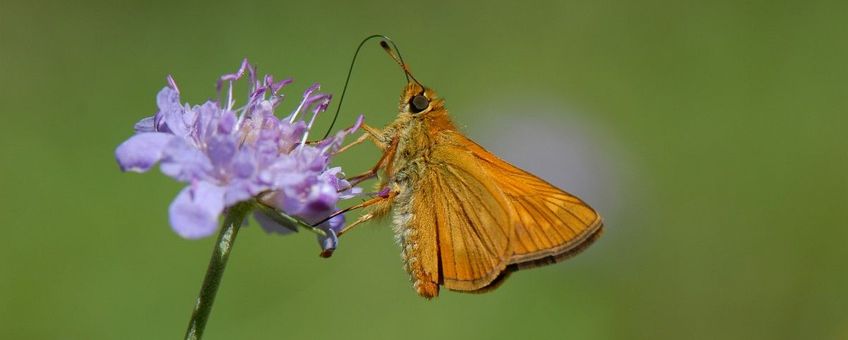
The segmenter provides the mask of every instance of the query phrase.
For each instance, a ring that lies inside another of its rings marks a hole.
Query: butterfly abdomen
[[[401,248],[401,256],[403,263],[403,267],[409,274],[413,287],[419,295],[428,298],[436,297],[439,291],[438,282],[438,270],[435,263],[435,255],[426,245],[431,244],[432,240],[428,240],[430,231],[412,227],[419,224],[414,222],[423,217],[414,215],[414,205],[423,202],[413,202],[412,191],[405,176],[397,176],[396,188],[398,193],[393,202],[393,226],[396,242]]]

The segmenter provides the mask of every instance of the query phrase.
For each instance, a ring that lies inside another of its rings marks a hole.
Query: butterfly
[[[349,179],[353,185],[370,178],[380,177],[376,196],[338,213],[367,208],[363,215],[340,232],[340,236],[364,222],[391,214],[396,239],[401,248],[404,267],[410,275],[414,290],[424,298],[437,297],[441,285],[452,291],[477,293],[489,291],[497,287],[514,271],[556,263],[572,256],[587,248],[602,234],[603,224],[601,216],[582,200],[501,159],[467,137],[457,129],[446,109],[444,100],[432,89],[424,86],[413,76],[408,67],[384,39],[380,44],[402,68],[408,81],[401,94],[398,117],[382,129],[363,124],[364,135],[338,152],[368,140],[372,141],[382,152],[382,156],[372,169]]]

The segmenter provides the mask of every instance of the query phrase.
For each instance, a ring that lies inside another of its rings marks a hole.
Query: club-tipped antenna
[[[386,40],[380,42],[381,46],[390,56],[402,69],[406,75],[407,79],[407,82],[409,82],[410,78],[416,83],[423,88],[425,87],[414,77],[406,64],[404,63],[399,51],[394,43],[389,40],[392,44],[391,48]]]
[[[384,39],[379,43],[403,69],[406,77],[407,82],[409,82],[411,77],[417,84],[422,85],[412,76],[403,62],[399,50],[394,42],[390,38],[385,35],[377,34],[364,38],[358,46],[352,59],[346,79],[339,99],[339,103],[330,126],[322,139],[326,139],[332,131],[332,129],[339,115],[346,92],[358,54],[366,42],[375,38],[380,38]],[[394,53],[389,46],[389,42],[394,49]]]

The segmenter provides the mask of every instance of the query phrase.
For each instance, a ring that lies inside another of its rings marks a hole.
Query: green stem
[[[204,280],[198,297],[186,332],[185,339],[196,340],[201,339],[219,286],[226,266],[229,255],[241,225],[252,206],[252,202],[243,202],[229,208],[212,254]]]
[[[281,212],[265,204],[261,202],[257,202],[256,207],[263,212],[267,216],[282,226],[296,232],[298,231],[298,227],[308,230],[322,237],[327,237],[327,233],[323,230],[315,227],[297,218]]]

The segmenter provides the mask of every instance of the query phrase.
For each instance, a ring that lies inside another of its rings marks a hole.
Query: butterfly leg
[[[386,142],[383,141],[383,132],[378,129],[365,124],[363,124],[362,127],[365,132],[358,138],[354,141],[344,146],[335,152],[334,151],[334,155],[339,154],[353,147],[362,143],[370,138],[373,143],[382,151],[385,151],[388,146]]]
[[[339,237],[356,226],[363,223],[368,221],[374,218],[376,216],[372,213],[368,213],[359,217],[358,219],[351,223],[347,225],[337,234]]]
[[[365,172],[347,179],[350,183],[351,187],[355,186],[364,181],[372,178],[376,176],[378,171],[382,167],[378,162],[378,165],[371,169]]]
[[[349,207],[344,209],[338,210],[319,222],[314,225],[320,224],[329,220],[337,216],[348,212],[354,210],[371,206],[372,205],[380,203],[387,200],[390,201],[397,195],[397,192],[395,191],[384,190],[379,193],[378,196],[358,204]]]
[[[374,167],[367,171],[361,174],[348,178],[348,180],[351,184],[352,187],[366,180],[376,177],[380,169],[385,167],[391,163],[391,159],[394,155],[397,145],[397,139],[394,139],[385,151]]]
[[[362,128],[375,144],[381,151],[386,151],[390,146],[390,140],[385,139],[383,132],[379,129],[375,128],[363,123]]]
[[[356,221],[344,227],[338,234],[339,238],[354,227],[377,217],[380,217],[386,213],[390,209],[392,201],[398,193],[397,189],[393,191],[385,190],[376,197],[361,203],[339,211],[332,216],[358,209],[373,206],[370,212],[360,217]]]
[[[337,155],[342,153],[353,147],[362,143],[367,140],[370,136],[366,133],[364,133],[358,138],[352,142],[342,147],[333,153],[333,155]]]

